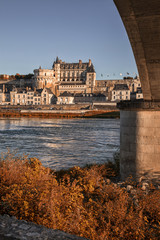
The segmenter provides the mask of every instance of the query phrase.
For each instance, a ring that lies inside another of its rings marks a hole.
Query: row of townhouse
[[[89,103],[96,102],[104,102],[108,101],[117,102],[123,100],[127,100],[142,99],[143,95],[141,87],[137,88],[137,92],[131,92],[127,84],[115,84],[110,97],[110,93],[107,92],[103,94],[99,93],[95,94],[96,93],[72,93],[68,91],[66,91],[62,93],[57,97],[54,95],[50,88],[38,89],[34,88],[34,91],[30,88],[23,89],[21,88],[14,88],[14,89],[10,91],[5,88],[5,86],[3,86],[3,90],[0,89],[0,105],[8,105],[6,104],[15,105],[43,105],[56,104],[54,103],[61,104],[75,104],[87,102]]]
[[[55,96],[49,88],[39,89],[33,89],[35,90],[30,89],[14,88],[14,89],[10,91],[10,92],[3,89],[3,90],[4,91],[0,90],[0,105],[47,105],[52,104],[56,102],[56,98]]]

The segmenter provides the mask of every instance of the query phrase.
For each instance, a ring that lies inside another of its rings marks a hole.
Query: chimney
[[[91,65],[91,59],[89,59],[89,68]]]
[[[28,91],[28,87],[26,87],[26,91]]]
[[[79,60],[79,64],[82,64],[82,60]]]
[[[36,92],[36,87],[34,87],[34,92]]]
[[[3,84],[3,93],[5,93],[5,84]]]

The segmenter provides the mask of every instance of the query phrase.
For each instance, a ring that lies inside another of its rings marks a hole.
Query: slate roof
[[[60,97],[64,96],[62,97],[69,97],[70,95],[70,97],[75,95],[69,92],[66,92],[66,91],[62,93],[58,96]]]
[[[93,65],[92,63],[90,67],[89,64],[89,62],[81,62],[83,61],[76,63],[70,63],[62,62],[62,60],[60,60],[57,56],[56,61],[55,60],[52,67],[54,68],[54,64],[57,63],[61,64],[60,65],[60,69],[80,69],[87,70],[87,72],[95,72],[95,70]]]
[[[128,85],[126,84],[115,84],[114,88],[112,89],[115,90],[129,90]]]
[[[84,83],[80,82],[81,83],[77,82],[61,82],[60,86],[61,85],[86,85]]]
[[[45,88],[48,94],[53,94],[53,93],[50,88]]]

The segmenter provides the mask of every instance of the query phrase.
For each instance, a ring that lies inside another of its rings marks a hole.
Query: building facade
[[[42,89],[33,89],[35,90],[29,89],[20,89],[14,88],[10,93],[10,104],[13,105],[48,105],[54,103],[55,103],[55,96],[51,91],[51,90],[46,88]]]
[[[112,96],[111,101],[119,101],[126,100],[130,100],[130,92],[129,88],[127,84],[116,84],[113,89],[112,92]]]

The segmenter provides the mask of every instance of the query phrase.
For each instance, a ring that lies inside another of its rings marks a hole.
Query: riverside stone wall
[[[0,216],[0,240],[54,240],[86,240],[86,239],[57,230],[49,229],[43,226],[34,224],[35,223],[30,223],[26,221],[22,220],[17,220],[16,217],[11,217],[7,215],[2,215],[4,216]]]

